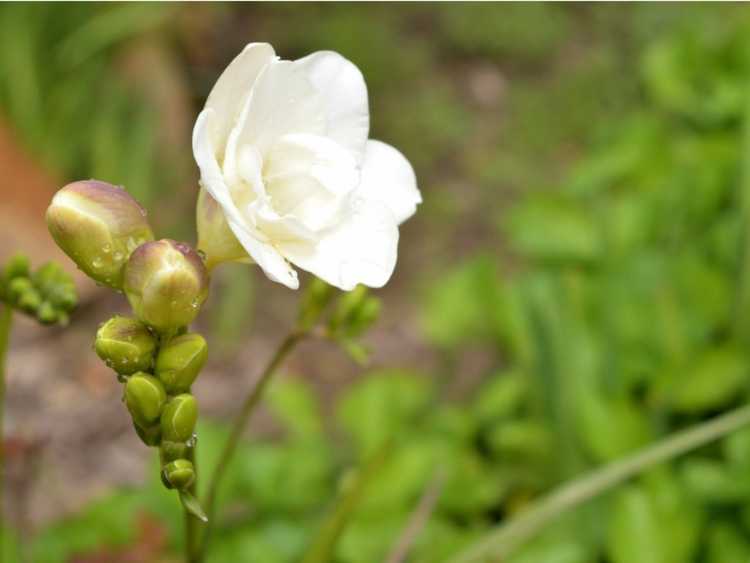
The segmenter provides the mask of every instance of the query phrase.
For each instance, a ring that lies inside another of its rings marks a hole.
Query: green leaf
[[[266,396],[265,401],[273,413],[283,424],[287,430],[293,437],[303,439],[321,436],[323,423],[317,400],[309,384],[299,378],[288,378],[278,379],[273,382]]]
[[[665,548],[661,531],[662,522],[659,517],[647,492],[642,488],[636,485],[631,485],[618,492],[614,498],[608,525],[606,550],[613,563],[665,563]]]

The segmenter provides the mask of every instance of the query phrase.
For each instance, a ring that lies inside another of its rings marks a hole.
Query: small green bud
[[[53,324],[59,320],[59,316],[58,312],[50,301],[46,301],[41,304],[37,310],[37,317],[40,322],[44,324]]]
[[[122,286],[123,268],[133,250],[146,241],[153,240],[153,235],[146,219],[145,211],[130,194],[123,189],[104,182],[89,180],[68,184],[56,193],[46,213],[46,219],[49,230],[59,247],[88,275],[96,281],[118,289]]]
[[[42,299],[38,291],[33,288],[30,288],[21,295],[17,302],[20,308],[27,313],[35,314],[42,304]],[[16,278],[19,279],[26,279],[24,278]]]
[[[155,373],[163,383],[168,393],[173,394],[183,393],[188,391],[205,364],[208,352],[207,342],[200,334],[190,333],[172,339],[165,345],[160,348],[156,362]]]
[[[11,280],[20,277],[29,277],[30,269],[30,265],[29,258],[26,256],[21,254],[17,254],[10,259],[6,264],[4,272],[4,276],[6,280]]]
[[[145,445],[152,447],[160,445],[161,441],[161,428],[159,423],[153,424],[144,428],[140,427],[134,420],[133,425],[136,433]]]
[[[343,294],[339,300],[335,311],[329,323],[329,329],[332,334],[345,336],[350,338],[360,335],[376,321],[380,313],[381,307],[379,299],[370,295],[368,288],[359,284],[353,291]]]
[[[11,280],[8,286],[8,295],[11,301],[17,304],[25,293],[35,290],[32,283],[27,277],[19,277]]]
[[[336,292],[335,288],[318,278],[313,278],[306,290],[302,298],[298,320],[298,324],[301,328],[308,329],[315,324],[322,313],[334,297]]]
[[[189,394],[180,394],[171,399],[164,408],[161,418],[162,435],[165,440],[176,442],[186,442],[192,437],[198,416],[197,402],[193,396]]]
[[[169,488],[174,488],[180,490],[189,488],[195,480],[195,473],[193,465],[189,460],[183,459],[179,459],[166,464],[162,471],[163,482]]]
[[[119,316],[115,316],[100,327],[96,334],[95,347],[98,356],[110,367],[120,374],[129,375],[139,371],[147,371],[151,369],[156,348],[156,340],[146,325],[135,319]]]
[[[141,372],[130,377],[125,386],[125,399],[126,405],[135,423],[142,428],[148,428],[159,419],[166,402],[166,393],[162,384],[157,378]]]
[[[208,273],[199,255],[189,245],[166,239],[143,244],[134,251],[125,268],[124,289],[127,297],[137,317],[150,326],[161,332],[173,331],[190,324],[196,316],[208,294]]]
[[[176,442],[165,440],[160,442],[160,451],[162,462],[166,463],[186,457],[188,453],[189,447],[185,442]]]

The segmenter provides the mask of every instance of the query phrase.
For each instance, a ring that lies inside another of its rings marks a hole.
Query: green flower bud
[[[10,300],[15,303],[18,303],[24,294],[35,291],[32,283],[27,277],[19,277],[11,280],[8,287],[8,295]]]
[[[160,453],[163,464],[179,459],[187,457],[189,446],[184,442],[176,442],[165,440],[160,442]]]
[[[90,180],[71,183],[59,190],[54,197],[46,215],[49,230],[59,247],[92,279],[117,289],[122,287],[123,268],[133,250],[145,242],[154,239],[146,218],[145,211],[130,194],[123,189],[104,182]]]
[[[200,257],[189,245],[166,239],[144,244],[134,251],[125,267],[124,289],[127,297],[137,317],[150,326],[162,332],[169,332],[188,325],[193,321],[208,294],[208,273]]]
[[[162,412],[161,421],[162,435],[165,440],[176,442],[186,442],[192,437],[197,420],[198,414],[197,402],[193,396],[189,394],[180,394],[171,399],[167,404]]]
[[[29,258],[22,254],[17,254],[10,259],[6,264],[4,272],[4,277],[7,281],[20,277],[29,277],[30,267]]]
[[[196,217],[198,236],[198,247],[206,256],[206,265],[210,269],[223,262],[249,260],[248,254],[237,239],[228,224],[221,207],[205,189],[200,189],[196,210]]]
[[[375,322],[380,314],[381,306],[379,299],[370,295],[368,288],[359,284],[353,291],[343,294],[339,300],[335,311],[329,323],[329,329],[331,333],[348,337],[355,337],[361,334]]]
[[[161,441],[161,428],[159,423],[153,424],[144,428],[140,427],[134,420],[133,425],[136,433],[145,445],[152,447],[160,445]]]
[[[195,480],[195,473],[193,465],[189,460],[183,459],[179,459],[166,464],[162,470],[162,479],[165,485],[169,488],[174,488],[180,490],[189,488]]]
[[[205,364],[208,353],[207,343],[201,335],[194,333],[189,333],[172,339],[166,344],[160,348],[156,361],[155,373],[164,385],[168,393],[176,394],[188,391]]]
[[[38,291],[31,287],[20,296],[17,302],[19,307],[25,312],[31,314],[35,314],[42,304],[42,299]],[[17,278],[21,280],[25,278]]]
[[[162,384],[157,378],[141,372],[130,377],[125,386],[125,399],[126,405],[135,423],[143,429],[151,427],[155,422],[159,420],[166,402],[166,393]]]
[[[318,278],[313,278],[309,284],[302,298],[300,308],[300,313],[298,319],[298,324],[300,328],[307,329],[311,328],[318,320],[322,313],[330,303],[334,297],[336,292],[335,288]]]
[[[39,307],[36,312],[39,321],[44,324],[52,324],[58,321],[60,317],[58,312],[54,305],[48,301],[44,301]]]
[[[97,354],[105,363],[119,374],[129,375],[139,371],[149,371],[152,366],[157,342],[146,325],[135,319],[119,316],[115,316],[101,326],[97,332],[95,342],[95,349]]]

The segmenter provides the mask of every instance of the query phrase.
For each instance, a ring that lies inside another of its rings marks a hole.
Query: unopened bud
[[[334,287],[317,278],[313,278],[306,290],[302,298],[298,320],[298,324],[300,328],[307,329],[311,328],[318,320],[320,316],[335,296],[336,291]]]
[[[36,315],[39,321],[43,324],[53,324],[59,320],[59,314],[57,310],[53,304],[49,301],[45,301],[40,305],[36,311]]]
[[[47,211],[46,218],[49,230],[59,247],[77,264],[79,268],[96,281],[118,289],[122,287],[123,268],[133,250],[146,241],[153,240],[153,235],[146,219],[144,210],[131,195],[123,189],[104,182],[90,180],[71,183],[59,190],[55,195]]]
[[[97,332],[95,342],[95,349],[98,355],[105,363],[119,374],[128,375],[141,371],[147,371],[151,369],[156,348],[156,340],[146,325],[135,319],[119,316],[115,316],[102,325]]]
[[[136,433],[144,444],[151,447],[160,445],[161,441],[161,428],[159,422],[145,427],[140,427],[134,420],[133,425]]]
[[[249,255],[236,238],[228,224],[223,211],[221,207],[205,189],[200,189],[196,210],[196,217],[198,236],[198,247],[206,256],[206,265],[210,269],[223,262],[247,260]]]
[[[162,440],[160,444],[160,453],[163,464],[179,459],[184,458],[188,455],[189,446],[184,442],[175,442],[166,440]]]
[[[190,324],[199,311],[208,294],[208,273],[200,257],[189,245],[166,239],[143,244],[133,252],[125,268],[124,289],[127,297],[137,317],[147,324],[161,332],[173,331]]]
[[[171,399],[164,408],[161,418],[162,435],[165,440],[176,442],[186,442],[192,437],[197,420],[198,414],[197,402],[193,396],[189,394],[180,394]]]
[[[4,277],[7,281],[20,277],[29,277],[30,271],[30,263],[28,257],[22,254],[17,254],[10,259],[6,264],[4,272]]]
[[[168,393],[176,394],[188,391],[205,364],[208,352],[207,342],[200,334],[190,333],[172,339],[165,345],[160,348],[156,362],[155,373],[163,383]]]
[[[370,295],[368,288],[359,284],[353,291],[343,294],[339,300],[334,314],[331,319],[329,326],[330,331],[335,334],[339,334],[349,337],[356,337],[370,327],[378,318],[381,307],[379,299]]]
[[[162,384],[157,378],[144,373],[138,373],[128,378],[125,388],[125,399],[126,405],[135,423],[143,429],[153,426],[155,422],[159,420],[166,402],[166,393]]]
[[[189,488],[195,480],[195,473],[193,464],[188,459],[179,459],[166,464],[162,470],[162,479],[165,485],[169,488],[174,488],[180,490]]]

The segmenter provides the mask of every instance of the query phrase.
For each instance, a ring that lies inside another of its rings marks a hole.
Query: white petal
[[[373,287],[382,287],[391,276],[396,264],[398,239],[398,230],[395,219],[387,207],[378,202],[355,199],[343,222],[339,225],[323,233],[317,245],[304,242],[293,242],[281,243],[277,245],[282,254],[295,265],[308,271],[332,285],[344,290],[352,290],[358,283]]]
[[[297,289],[299,284],[296,272],[274,247],[258,238],[237,208],[223,179],[210,133],[212,119],[215,112],[211,109],[205,109],[198,117],[193,134],[193,152],[201,173],[201,184],[221,206],[231,230],[248,253],[270,279],[284,284],[293,289]]]
[[[348,151],[327,137],[305,134],[291,134],[283,137],[267,151],[263,167],[265,187],[274,209],[281,214],[294,215],[311,230],[318,231],[332,224],[347,197],[359,185],[359,172],[355,160]]]
[[[361,182],[357,191],[363,197],[380,201],[390,208],[399,224],[403,222],[415,213],[417,205],[423,201],[417,186],[416,178],[413,168],[406,158],[395,148],[382,142],[374,140],[368,140],[366,147],[362,170]]]
[[[314,87],[320,94],[325,105],[327,136],[352,152],[357,162],[361,162],[369,132],[369,115],[367,87],[361,72],[353,63],[337,53],[330,51],[317,52],[295,61],[295,65],[304,69]]]
[[[278,138],[290,133],[300,133],[323,134],[325,130],[325,112],[320,98],[304,72],[289,61],[276,61],[268,64],[259,75],[251,94],[239,118],[236,144],[238,148],[248,144],[256,147],[262,155]]]
[[[245,48],[227,67],[216,82],[206,102],[206,108],[211,108],[218,112],[213,132],[213,146],[222,154],[230,132],[233,128],[259,74],[266,65],[275,58],[274,50],[271,45],[264,43],[250,43]]]

